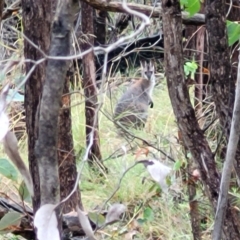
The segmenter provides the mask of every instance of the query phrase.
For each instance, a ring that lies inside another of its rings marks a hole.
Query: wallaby
[[[128,128],[134,127],[132,128],[140,129],[144,127],[147,120],[148,114],[148,106],[153,107],[152,97],[152,93],[154,88],[155,83],[154,66],[152,60],[148,63],[145,61],[141,63],[141,69],[142,77],[129,87],[129,88],[121,97],[116,106],[114,113],[114,123],[118,128],[122,126]]]

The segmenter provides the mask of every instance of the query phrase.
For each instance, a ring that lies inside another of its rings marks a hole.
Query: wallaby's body
[[[154,66],[152,62],[148,63],[144,62],[144,63],[141,62],[142,77],[133,84],[130,87],[122,96],[118,102],[115,109],[114,116],[114,121],[116,126],[119,127],[122,125],[124,127],[143,128],[147,120],[148,114],[148,108],[153,106],[152,98],[152,94],[155,83]]]

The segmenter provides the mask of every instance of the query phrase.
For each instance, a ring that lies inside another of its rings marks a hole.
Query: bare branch
[[[108,1],[102,0],[82,0],[92,6],[94,8],[100,10],[102,10],[114,12],[118,12],[132,14],[132,13],[127,12],[125,8],[123,7],[121,2]],[[160,7],[155,7],[139,4],[131,3],[127,4],[130,9],[135,11],[146,15],[150,17],[156,18],[160,17],[162,12],[162,8]],[[205,15],[203,14],[196,14],[190,18],[188,13],[186,12],[182,12],[182,20],[184,24],[201,25],[205,23]]]

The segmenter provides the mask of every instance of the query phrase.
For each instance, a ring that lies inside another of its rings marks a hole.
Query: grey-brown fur
[[[138,80],[122,95],[117,104],[114,113],[114,122],[117,127],[121,127],[121,125],[126,128],[143,128],[147,120],[148,115],[148,111],[149,105],[153,106],[151,97],[155,82],[154,67],[152,62],[149,63],[143,62],[141,63],[142,73],[142,77]]]

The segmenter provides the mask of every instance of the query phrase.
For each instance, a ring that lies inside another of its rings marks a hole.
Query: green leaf
[[[166,178],[166,182],[168,186],[171,186],[172,182],[171,177],[169,174]]]
[[[190,62],[186,62],[184,65],[184,72],[187,77],[190,73],[191,74],[190,76],[193,80],[194,76],[194,74],[195,74],[198,67],[198,66],[194,60]]]
[[[14,181],[17,181],[18,177],[18,173],[14,166],[8,161],[10,160],[4,159],[0,159],[0,174],[1,174],[6,177]]]
[[[188,0],[181,0],[180,3],[182,6],[187,5],[188,4]]]
[[[182,161],[179,160],[175,162],[173,169],[176,171],[177,171],[181,168],[182,164]]]
[[[240,39],[240,24],[233,22],[227,20],[227,28],[228,38],[228,42],[229,46],[231,46]]]
[[[21,219],[23,216],[22,214],[17,212],[11,211],[9,212],[3,216],[3,217],[0,221],[0,231],[1,231],[11,226],[18,226],[20,223]]]
[[[185,64],[184,66],[184,70],[185,76],[188,76],[190,73],[189,69]]]
[[[154,219],[154,214],[153,210],[149,207],[148,207],[146,208],[145,208],[143,213],[144,219],[146,219],[148,221],[153,221]]]
[[[145,219],[140,218],[138,219],[137,220],[137,221],[139,225],[143,225],[146,221]]]
[[[93,222],[99,227],[103,225],[105,222],[105,217],[101,214],[94,212],[89,212],[88,215],[89,219]]]
[[[29,192],[24,181],[22,181],[20,185],[18,190],[19,196],[20,196],[22,200],[29,202],[31,202],[31,197]]]
[[[159,188],[159,184],[155,182],[154,182],[150,187],[148,191],[148,192],[152,192],[152,191],[160,189]]]
[[[184,7],[185,11],[187,11],[189,13],[189,17],[193,16],[195,13],[199,12],[201,7],[200,0],[180,0],[181,5]]]

